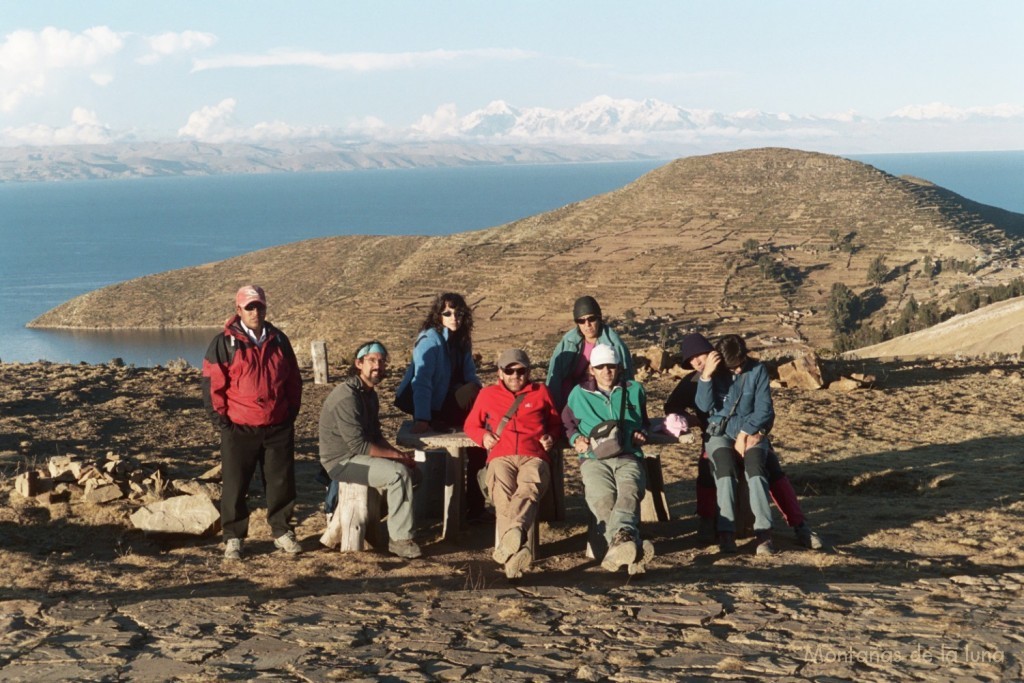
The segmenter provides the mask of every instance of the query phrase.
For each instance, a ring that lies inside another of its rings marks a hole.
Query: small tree
[[[860,314],[861,303],[859,298],[848,286],[841,282],[833,284],[826,307],[827,317],[834,335],[848,334],[854,330]]]
[[[885,282],[888,274],[889,270],[885,262],[885,258],[882,254],[874,258],[869,265],[867,275],[868,282],[877,286]]]
[[[760,247],[759,241],[753,238],[751,238],[744,241],[742,245],[745,255],[751,258],[756,257]]]
[[[930,255],[925,255],[923,260],[922,271],[925,276],[930,279],[934,276],[934,266],[933,261]]]

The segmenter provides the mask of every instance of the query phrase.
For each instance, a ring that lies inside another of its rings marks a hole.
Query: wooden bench
[[[382,494],[378,489],[359,484],[349,483],[339,483],[339,495],[337,505],[320,540],[321,544],[330,548],[340,546],[340,552],[361,551],[370,546],[380,549],[387,548],[387,530],[381,523]]]

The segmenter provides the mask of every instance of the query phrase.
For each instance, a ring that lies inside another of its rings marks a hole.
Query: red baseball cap
[[[266,307],[266,296],[264,290],[260,287],[256,285],[245,285],[238,290],[236,294],[235,301],[236,305],[242,308],[253,302],[258,302]]]

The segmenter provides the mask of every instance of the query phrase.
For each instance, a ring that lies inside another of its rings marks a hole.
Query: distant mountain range
[[[824,154],[769,148],[678,159],[618,190],[503,226],[439,237],[343,236],[292,243],[209,264],[145,277],[84,294],[32,321],[34,327],[131,328],[143,319],[158,319],[173,327],[216,327],[230,311],[230,292],[247,281],[258,281],[274,293],[271,318],[295,338],[301,353],[312,339],[324,339],[343,352],[363,338],[379,338],[405,349],[433,296],[440,291],[462,291],[475,310],[475,346],[486,355],[515,344],[545,354],[570,324],[573,299],[592,293],[633,346],[674,339],[689,331],[747,333],[755,346],[783,348],[793,345],[832,346],[827,306],[833,285],[842,282],[864,301],[864,319],[876,326],[897,316],[910,299],[947,305],[959,292],[1018,278],[1024,241],[1024,215],[982,205],[920,180],[898,178],[862,163]],[[968,269],[926,267],[936,262],[970,264]],[[870,273],[881,258],[886,268],[881,280]]]
[[[908,108],[876,120],[851,112],[822,116],[800,115],[752,110],[729,113],[703,109],[689,109],[653,99],[633,100],[602,96],[568,108],[517,107],[500,99],[460,116],[453,105],[444,105],[404,127],[392,127],[378,121],[336,127],[300,128],[272,124],[240,125],[230,117],[235,102],[228,97],[209,115],[180,128],[177,139],[162,142],[137,139],[137,133],[118,133],[102,125],[84,111],[67,128],[29,131],[20,136],[8,129],[0,129],[0,142],[31,141],[32,145],[0,146],[0,181],[17,181],[313,171],[486,164],[586,162],[637,159],[669,159],[730,149],[771,146],[800,147],[851,154],[896,148],[912,152],[932,135],[948,137],[943,128],[950,120],[985,131],[981,148],[1004,148],[1024,118],[1019,108],[1000,107],[965,111],[939,107]],[[80,141],[84,144],[48,145],[55,141]]]
[[[0,147],[0,181],[40,181],[287,172],[343,171],[357,169],[436,167],[507,164],[571,163],[654,159],[658,156],[621,147],[598,145],[532,145],[449,142],[412,142],[400,143],[316,140],[293,140],[261,143],[231,142],[219,144],[191,141],[115,143],[102,145],[84,145]]]

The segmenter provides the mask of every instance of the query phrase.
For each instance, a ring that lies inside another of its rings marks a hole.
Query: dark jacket
[[[324,469],[334,478],[335,470],[355,455],[369,455],[370,443],[379,443],[384,441],[379,416],[379,397],[374,389],[366,387],[358,376],[353,375],[333,389],[324,402],[319,420],[319,456]]]

